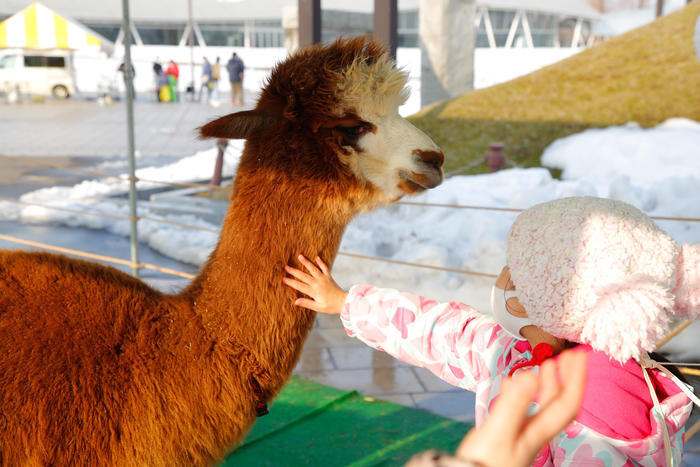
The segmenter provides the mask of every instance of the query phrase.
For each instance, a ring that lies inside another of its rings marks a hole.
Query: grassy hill
[[[553,140],[593,127],[601,127],[635,121],[646,127],[653,126],[671,117],[685,117],[700,121],[700,64],[693,45],[694,28],[700,14],[700,1],[696,0],[680,10],[649,24],[597,45],[567,59],[506,83],[470,92],[456,98],[434,104],[409,117],[412,122],[431,136],[443,149],[446,155],[446,173],[471,165],[488,151],[488,143],[497,141],[504,142],[506,155],[522,166],[539,166],[541,153]],[[481,173],[488,170],[483,163],[463,173]]]

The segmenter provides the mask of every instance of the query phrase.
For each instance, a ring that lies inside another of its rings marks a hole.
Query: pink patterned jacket
[[[512,367],[532,358],[529,342],[512,338],[489,316],[484,315],[459,302],[440,303],[415,295],[367,285],[357,285],[351,288],[340,316],[347,334],[402,361],[426,368],[446,382],[476,393],[475,417],[477,426],[486,418],[491,403],[500,392],[501,383]],[[665,464],[661,424],[664,418],[669,431],[675,465],[680,465],[685,427],[693,404],[672,382],[657,370],[653,370],[653,379],[663,414],[659,415],[651,407],[649,389],[643,381],[639,365],[632,360],[621,366],[586,346],[581,348],[589,353],[587,384],[582,409],[576,419],[541,451],[534,465],[539,466],[659,466]]]

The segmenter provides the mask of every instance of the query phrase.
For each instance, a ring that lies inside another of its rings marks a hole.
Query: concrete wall
[[[419,31],[422,67],[421,72],[421,105],[424,106],[434,102],[463,94],[473,89],[474,75],[474,32],[475,0],[421,0],[419,14]]]

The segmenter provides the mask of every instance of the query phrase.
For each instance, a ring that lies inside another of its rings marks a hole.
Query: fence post
[[[217,158],[215,164],[214,173],[211,180],[210,184],[216,186],[220,186],[222,179],[223,157],[228,144],[228,139],[221,138],[217,140]]]
[[[490,152],[485,155],[485,161],[489,167],[491,172],[495,172],[501,169],[505,163],[506,159],[502,152],[505,147],[503,143],[498,142],[494,142],[489,144]]]
[[[298,0],[298,20],[299,42],[299,46],[307,46],[321,42],[321,4],[320,0]]]
[[[396,52],[398,41],[398,13],[397,0],[374,0],[374,15],[373,34],[374,38],[378,40],[386,46],[392,59],[396,60]]]
[[[122,0],[122,8],[123,12],[122,23],[122,27],[125,32],[124,37],[124,76],[126,92],[127,130],[129,169],[129,199],[130,223],[130,237],[132,272],[134,276],[139,276],[139,258],[137,228],[137,198],[135,176],[134,133],[133,106],[133,69],[130,50],[131,40],[129,32],[129,24],[130,24],[128,0]]]

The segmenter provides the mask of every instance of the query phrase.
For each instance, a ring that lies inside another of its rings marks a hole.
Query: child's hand
[[[287,265],[284,270],[289,274],[298,280],[287,277],[283,277],[283,282],[288,286],[306,295],[311,298],[299,298],[295,300],[295,305],[309,309],[318,312],[328,314],[340,314],[347,295],[347,293],[338,286],[331,276],[328,268],[324,262],[317,256],[315,260],[318,267],[301,254],[298,258],[309,274]]]

